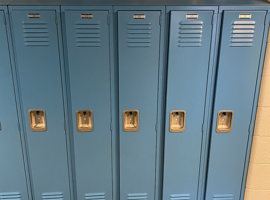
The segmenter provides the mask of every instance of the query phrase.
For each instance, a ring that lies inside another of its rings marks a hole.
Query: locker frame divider
[[[23,108],[22,108],[19,84],[18,73],[16,67],[15,53],[13,43],[13,37],[11,31],[12,30],[11,25],[11,21],[9,11],[9,6],[6,6],[5,10],[6,24],[8,31],[8,40],[10,52],[10,56],[12,72],[14,88],[15,97],[18,116],[18,120],[21,137],[22,148],[23,154],[24,159],[25,171],[27,182],[28,196],[29,200],[34,198],[33,189],[30,162],[28,150],[24,124],[25,124],[24,118],[23,115]]]
[[[61,25],[60,6],[47,6],[35,5],[31,6],[24,5],[20,6],[8,6],[8,14],[13,8],[37,9],[44,10],[49,9],[54,10],[56,14],[56,21],[55,21],[57,28],[58,41],[59,61],[59,65],[61,77],[61,86],[63,106],[64,128],[66,139],[65,143],[66,143],[67,150],[66,154],[67,158],[68,175],[69,183],[68,182],[69,187],[69,191],[70,199],[74,198],[73,197],[73,190],[71,169],[70,148],[68,127],[67,114],[67,103],[65,99],[66,93],[64,86],[65,85],[64,72],[63,47],[62,46],[63,40],[62,36]],[[32,182],[32,176],[31,171],[30,160],[28,151],[29,151],[27,146],[25,120],[23,114],[23,107],[21,98],[21,94],[19,86],[20,85],[18,77],[18,70],[16,65],[16,61],[13,41],[12,28],[10,24],[11,19],[11,15],[9,15],[9,25],[10,29],[9,33],[11,36],[11,40],[10,42],[12,46],[12,66],[14,66],[14,77],[16,77],[15,95],[17,95],[19,100],[17,107],[19,111],[20,126],[24,135],[23,139],[24,139],[25,146],[24,144],[28,163],[28,174],[30,182],[31,192],[31,199],[34,199],[34,186]]]
[[[198,186],[197,199],[201,199],[204,195],[206,186],[205,180],[207,176],[208,151],[209,140],[211,129],[211,124],[214,96],[215,83],[215,79],[217,67],[216,68],[217,58],[217,51],[219,42],[220,24],[218,20],[218,10],[219,6],[173,6],[169,5],[171,6],[166,6],[166,13],[169,17],[170,12],[173,11],[213,11],[212,27],[212,31],[211,44],[209,58],[208,70],[205,100],[204,115],[203,119],[202,132],[201,152],[200,165],[200,170],[199,175]],[[168,32],[170,32],[169,27],[170,20],[168,20]],[[166,49],[168,52],[168,47]],[[167,64],[168,66],[168,61]],[[164,151],[164,146],[163,149]]]
[[[75,11],[92,10],[96,11],[100,11],[104,10],[108,11],[108,19],[110,35],[110,48],[110,85],[111,117],[110,128],[112,136],[111,139],[112,149],[111,156],[113,169],[112,167],[112,178],[113,176],[112,185],[112,195],[113,199],[118,199],[118,193],[117,191],[118,183],[117,179],[118,175],[117,158],[118,160],[117,147],[117,134],[118,124],[116,120],[118,120],[117,113],[118,109],[114,106],[118,106],[117,99],[117,94],[118,90],[116,90],[116,81],[117,79],[116,74],[117,74],[115,66],[114,57],[115,42],[114,39],[114,21],[113,17],[112,6],[61,6],[61,12],[62,20],[61,18],[62,27],[63,41],[68,41],[65,34],[65,18],[64,14],[65,10],[71,10],[74,8]],[[65,86],[67,102],[68,115],[68,122],[69,126],[68,126],[70,138],[71,154],[72,171],[73,187],[73,198],[76,199],[77,197],[76,185],[75,162],[74,146],[73,129],[73,121],[72,115],[75,113],[72,113],[70,87],[69,81],[68,58],[67,52],[64,51],[67,49],[67,42],[63,42],[64,61],[65,75],[64,74],[65,80]]]
[[[24,135],[22,113],[21,115],[20,98],[18,94],[17,96],[19,89],[18,90],[17,80],[17,75],[15,66],[14,53],[12,42],[11,26],[10,25],[9,13],[8,6],[4,6],[0,5],[0,10],[2,10],[4,14],[7,37],[8,48],[9,52],[9,56],[11,71],[14,94],[16,107],[16,113],[18,118],[17,120],[18,126],[18,130],[20,135],[20,139],[22,147],[22,154],[24,165],[24,172],[26,180],[27,195],[29,200],[32,199],[31,180],[29,169],[28,156],[26,144],[26,140]]]
[[[115,26],[116,30],[118,30],[118,25],[117,16],[118,11],[132,11],[136,10],[149,11],[161,11],[160,18],[160,34],[159,59],[158,80],[157,103],[157,108],[156,127],[155,127],[157,135],[156,136],[157,139],[156,144],[156,154],[155,183],[155,190],[154,195],[155,195],[154,199],[158,200],[162,200],[162,192],[163,164],[163,151],[164,133],[165,121],[164,123],[165,116],[163,116],[165,109],[166,74],[167,72],[167,41],[165,41],[165,36],[167,36],[166,27],[167,29],[167,21],[165,18],[166,12],[165,14],[166,9],[166,5],[144,5],[146,6],[138,5],[132,5],[124,6],[126,5],[113,6],[113,12],[115,16]],[[118,31],[116,31],[115,33],[115,37],[117,45],[117,48],[115,48],[116,59],[117,77],[119,72],[118,41]],[[120,158],[118,158],[119,168],[119,198],[120,196]],[[119,120],[120,116],[119,107],[119,89],[118,91],[118,105],[117,110],[118,108],[118,114],[117,118]],[[118,139],[120,138],[119,134],[120,132],[120,123],[123,122],[118,121]],[[120,145],[118,145],[118,150],[120,154]],[[119,78],[117,81],[119,87]],[[118,144],[121,142],[118,140]]]
[[[223,11],[265,11],[267,12],[265,20],[265,24],[263,36],[262,41],[261,52],[257,75],[256,85],[254,94],[252,111],[251,116],[249,127],[249,133],[247,147],[246,151],[245,162],[243,172],[241,189],[240,194],[240,200],[244,200],[245,189],[248,169],[251,149],[252,141],[252,136],[253,138],[256,117],[256,113],[259,95],[261,79],[264,61],[265,52],[267,40],[269,25],[270,16],[269,11],[270,7],[256,6],[225,6],[219,5],[218,18],[219,28],[218,26],[219,33],[217,33],[217,40],[218,42],[216,52],[217,55],[215,57],[216,61],[215,66],[216,64],[216,72],[217,74],[219,56],[220,50],[220,43],[223,16]],[[215,115],[213,107],[212,108],[210,132],[209,142],[211,141],[211,137],[212,133],[211,132],[212,122]],[[215,75],[214,91],[216,87],[217,80],[217,76]],[[209,144],[208,151],[208,160],[209,162],[210,146]],[[206,186],[204,189],[204,199],[206,196]],[[213,103],[215,100],[215,90],[213,94]],[[205,187],[208,181],[206,176],[205,183],[206,181]],[[207,167],[208,169],[208,162]]]

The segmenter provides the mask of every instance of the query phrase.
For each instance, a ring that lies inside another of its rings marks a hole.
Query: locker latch
[[[186,112],[182,110],[175,110],[170,112],[170,132],[184,132],[185,130],[185,124],[186,116]]]
[[[125,110],[123,113],[123,128],[125,132],[134,132],[138,131],[139,127],[139,111],[137,110]]]
[[[38,132],[45,131],[47,130],[46,124],[46,120],[45,111],[43,110],[29,110],[29,118],[31,132],[32,131]]]
[[[232,131],[233,117],[234,114],[233,111],[219,111],[218,114],[217,121],[216,132],[219,133],[228,133]]]
[[[77,124],[77,128],[78,132],[89,132],[93,131],[93,114],[91,110],[80,110],[76,112]]]

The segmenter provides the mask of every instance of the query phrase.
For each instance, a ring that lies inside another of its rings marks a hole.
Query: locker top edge
[[[131,0],[76,0],[19,0],[21,1],[15,0],[0,0],[0,5],[52,5],[50,6],[57,5],[90,5],[88,6],[109,5],[125,6],[134,5],[145,5],[143,6],[149,5],[149,6],[153,5],[157,5],[180,6],[270,6],[270,3],[265,0]]]

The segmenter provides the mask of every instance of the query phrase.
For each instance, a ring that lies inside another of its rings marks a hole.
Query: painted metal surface
[[[209,160],[207,182],[206,199],[240,199],[240,193],[242,182],[249,132],[250,125],[258,70],[260,58],[266,12],[264,11],[224,11],[223,15],[223,19],[218,68],[214,109],[213,116],[212,131]],[[216,133],[217,113],[221,110],[232,110],[234,114],[232,129],[231,133]],[[252,15],[245,17],[241,16],[242,13]]]
[[[74,143],[74,150],[75,170],[77,197],[79,199],[90,199],[94,198],[103,199],[112,199],[112,159],[111,144],[112,140],[111,123],[110,76],[110,31],[109,14],[110,8],[106,7],[100,7],[96,10],[90,7],[79,8],[75,7],[64,7],[64,32],[66,40],[66,48],[67,68],[70,92],[70,113],[72,120],[72,131]],[[89,132],[78,132],[77,128],[76,113],[79,110],[91,110],[93,114],[93,131]]]
[[[160,25],[160,11],[133,10],[131,11],[118,11],[118,23],[119,83],[119,106],[120,162],[120,199],[146,199],[153,200],[155,193],[156,144],[157,130],[156,132],[158,93],[159,51],[161,26]],[[126,110],[137,110],[139,113],[139,129],[135,132],[123,132],[123,112]]]
[[[163,199],[173,199],[177,198],[190,199],[197,199],[199,175],[201,156],[203,129],[206,95],[207,80],[208,76],[212,35],[212,25],[213,11],[171,11],[170,16],[170,28],[168,62],[167,89],[165,137],[164,174]],[[174,110],[182,110],[186,112],[185,129],[183,132],[170,132],[170,113]]]
[[[50,198],[61,199],[70,199],[69,182],[67,153],[63,104],[60,65],[60,59],[58,41],[60,37],[58,33],[57,8],[53,7],[42,7],[38,8],[24,7],[10,7],[10,16],[13,40],[16,68],[18,75],[18,80],[24,119],[24,129],[27,139],[32,182],[33,195],[35,199],[46,199]],[[47,130],[42,132],[32,132],[30,129],[28,114],[29,109],[43,109],[46,113],[46,118]]]
[[[27,190],[23,155],[22,150],[22,146],[20,136],[20,131],[18,123],[18,119],[16,107],[14,90],[13,86],[11,66],[10,59],[8,42],[7,35],[6,18],[4,10],[0,9],[0,58],[1,62],[0,73],[0,139],[0,157],[1,161],[0,168],[0,199],[12,199],[16,200],[28,198]]]

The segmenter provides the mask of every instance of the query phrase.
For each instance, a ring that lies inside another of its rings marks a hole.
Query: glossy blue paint
[[[112,139],[111,122],[112,118],[111,109],[111,99],[110,78],[111,74],[110,49],[110,37],[112,24],[109,21],[109,14],[113,8],[109,7],[74,7],[63,7],[63,22],[66,47],[65,50],[66,55],[67,79],[69,82],[69,89],[70,115],[72,119],[72,131],[74,143],[74,152],[76,187],[77,199],[86,199],[90,198],[107,199],[112,199]],[[93,114],[93,132],[77,132],[76,110],[92,110]],[[91,14],[94,18],[82,18],[81,14]]]
[[[157,124],[158,92],[158,85],[160,62],[160,33],[162,28],[160,22],[161,10],[151,11],[146,9],[130,10],[126,7],[118,11],[118,39],[119,91],[119,100],[120,152],[120,199],[139,199],[146,198],[150,200],[155,199],[156,159],[156,152],[157,138],[158,134],[156,128]],[[135,132],[127,132],[123,131],[123,112],[126,110],[139,110],[139,130]],[[134,19],[133,16],[137,14],[146,16],[144,19]]]
[[[0,199],[12,199],[16,200],[23,199],[28,199],[27,185],[22,148],[20,132],[18,121],[13,83],[10,59],[6,25],[7,23],[4,8],[0,7],[0,58],[1,62],[0,73],[0,140],[0,158],[1,162],[0,167]]]
[[[212,70],[209,65],[210,61],[211,46],[213,26],[212,22],[214,11],[200,11],[196,10],[184,11],[176,11],[172,10],[170,13],[170,28],[168,62],[167,89],[165,137],[164,174],[163,199],[173,199],[177,198],[192,199],[197,199],[198,191],[198,187],[201,158],[202,141],[203,135],[203,123],[208,123],[204,121],[204,116],[206,101],[206,91],[207,87],[209,70]],[[182,110],[186,111],[186,127],[184,132],[173,133],[169,131],[170,117],[170,112],[174,110]],[[187,15],[198,15],[198,18],[187,19]]]
[[[266,11],[241,11],[224,11],[223,16],[218,67],[216,87],[215,102],[213,114],[212,130],[208,170],[206,194],[206,199],[220,199],[224,198],[231,199],[240,199],[240,195],[246,155],[248,140],[250,133],[251,118],[254,100],[258,69],[259,68],[265,21]],[[217,113],[221,110],[230,110],[234,111],[234,116],[232,130],[230,133],[216,133]],[[233,34],[237,33],[239,28],[235,26],[240,20],[240,25],[244,24],[245,28],[240,28],[242,30],[248,30],[250,35],[251,40],[247,40],[240,35],[237,39],[239,40],[234,40]],[[252,15],[252,19],[239,19],[239,14],[244,12]]]
[[[65,128],[65,122],[63,106],[61,75],[61,65],[58,41],[61,36],[58,29],[59,19],[59,7],[9,7],[10,16],[16,69],[18,75],[19,93],[20,97],[24,123],[23,127],[27,140],[27,146],[29,154],[29,165],[31,170],[32,188],[35,199],[59,198],[70,199],[69,177]],[[31,109],[44,109],[46,113],[47,131],[41,132],[32,132],[29,125],[28,111]],[[40,18],[29,18],[28,13],[39,14]]]

